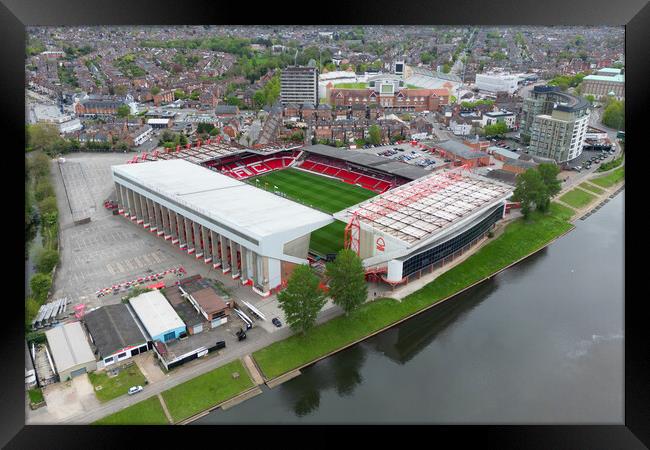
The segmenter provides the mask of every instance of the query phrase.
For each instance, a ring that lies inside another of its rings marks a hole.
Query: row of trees
[[[276,102],[280,95],[280,74],[278,73],[262,87],[262,88],[255,92],[253,99],[256,108],[261,108],[266,105],[272,105]]]
[[[303,334],[313,327],[319,313],[329,296],[335,304],[341,307],[347,315],[364,303],[367,297],[367,285],[365,281],[365,272],[361,260],[357,254],[347,248],[339,251],[335,260],[327,264],[325,276],[329,281],[327,294],[319,277],[309,265],[301,265],[295,268],[287,284],[287,288],[278,294],[278,302],[280,307],[284,312],[288,324],[295,332]]]
[[[542,163],[535,168],[531,168],[517,176],[516,187],[513,194],[513,200],[521,202],[521,210],[524,217],[528,218],[531,212],[535,210],[542,212],[548,211],[550,204],[550,199],[561,191],[561,183],[557,177],[560,171],[559,167],[554,164],[546,163]]]
[[[26,299],[25,306],[26,327],[28,327],[40,308],[47,300],[47,296],[52,284],[52,270],[59,261],[58,244],[58,212],[55,193],[50,176],[51,160],[44,153],[38,152],[26,161],[26,241],[31,239],[35,227],[41,226],[42,247],[36,256],[35,264],[37,272],[30,280],[30,296]]]

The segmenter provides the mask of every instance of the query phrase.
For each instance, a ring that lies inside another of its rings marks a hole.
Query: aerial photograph
[[[194,25],[190,26],[27,26],[25,54],[25,424],[30,425],[416,424],[622,424],[624,420],[624,342],[625,27],[617,26]]]

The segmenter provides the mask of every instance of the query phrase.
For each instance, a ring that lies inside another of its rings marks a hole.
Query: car
[[[242,341],[246,339],[247,337],[245,332],[241,327],[240,329],[236,334],[237,337],[239,341]]]
[[[142,391],[144,387],[140,386],[134,386],[128,389],[128,395],[133,395]]]
[[[280,328],[282,325],[281,321],[276,317],[272,319],[272,322],[276,327]]]

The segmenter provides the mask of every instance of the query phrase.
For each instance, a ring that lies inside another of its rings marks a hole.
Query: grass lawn
[[[33,389],[29,389],[28,392],[29,397],[30,401],[32,404],[36,404],[40,403],[44,401],[44,397],[41,389],[39,388],[35,388]]]
[[[606,175],[596,178],[590,180],[590,182],[596,184],[601,187],[608,188],[618,183],[624,179],[624,171],[625,167],[624,166],[617,169]]]
[[[599,195],[603,193],[605,191],[587,182],[582,182],[579,186],[584,189],[590,191]]]
[[[350,82],[348,83],[342,83],[334,85],[333,88],[338,89],[364,89],[368,86],[367,83],[363,82]]]
[[[346,317],[338,317],[314,328],[304,336],[295,335],[257,351],[252,354],[267,378],[274,378],[370,334],[407,316],[441,300],[480,280],[538,249],[558,236],[570,230],[573,226],[566,220],[574,214],[569,208],[553,203],[549,214],[545,215],[533,212],[528,222],[520,219],[508,225],[504,232],[462,263],[446,272],[418,291],[408,296],[400,302],[388,298],[375,301],[364,305]]]
[[[127,394],[129,387],[140,385],[144,387],[146,379],[140,371],[137,365],[135,363],[126,369],[120,371],[118,375],[114,377],[109,377],[105,371],[99,372],[92,372],[88,374],[90,381],[94,387],[96,396],[101,402],[105,402],[121,396]],[[101,386],[100,390],[95,389]]]
[[[578,209],[583,207],[594,201],[597,198],[593,195],[583,190],[578,188],[574,188],[566,193],[560,197],[560,200],[569,205]]]
[[[162,393],[165,402],[174,421],[178,422],[231,398],[244,391],[254,386],[254,385],[240,359],[230,363],[181,384]],[[234,371],[239,373],[239,379],[233,379],[231,375]]]
[[[264,182],[268,183],[268,189],[275,190],[272,186],[277,186],[279,190],[291,198],[307,205],[312,205],[317,208],[328,213],[333,213],[341,210],[377,195],[375,192],[368,190],[333,179],[320,176],[293,169],[280,170],[255,178],[260,180],[259,184],[254,181],[250,184],[264,186]],[[312,233],[311,237],[310,248],[317,253],[324,255],[328,253],[335,253],[343,247],[343,237],[345,224],[337,221]]]
[[[162,425],[169,424],[159,400],[157,396],[153,397],[135,404],[109,416],[103,418],[93,423],[95,425]]]

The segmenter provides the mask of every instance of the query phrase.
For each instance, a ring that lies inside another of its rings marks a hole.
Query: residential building
[[[290,103],[300,103],[309,102],[317,106],[319,100],[318,95],[318,69],[314,67],[291,66],[283,70],[281,74],[281,85],[280,100],[283,105]]]
[[[589,119],[589,104],[585,99],[560,91],[559,87],[541,86],[535,86],[530,97],[526,98],[524,102],[520,127],[521,134],[524,141],[529,141],[531,155],[553,159],[558,163],[563,163],[574,159],[581,154]]]

